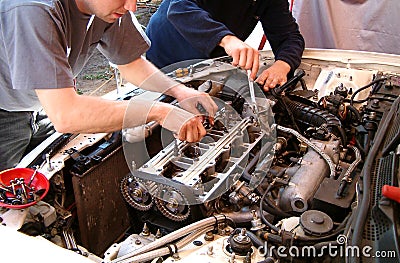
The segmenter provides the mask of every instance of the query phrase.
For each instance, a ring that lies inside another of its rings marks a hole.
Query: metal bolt
[[[6,188],[0,186],[0,190],[6,192],[12,193],[12,191],[8,188],[10,187],[6,187]]]
[[[47,153],[45,156],[47,164],[48,164],[47,170],[50,171],[54,170],[54,166],[53,168],[51,162],[50,158],[50,154]]]
[[[156,235],[155,236],[157,239],[162,237],[162,233],[161,233],[160,229],[157,229]]]
[[[18,182],[21,187],[23,196],[26,198],[27,198],[26,183],[25,185],[24,178],[19,178]]]
[[[205,234],[204,239],[207,241],[213,241],[214,239],[214,233],[213,235],[212,231],[209,231]]]
[[[148,236],[150,235],[150,231],[146,223],[145,222],[141,233],[142,236]]]
[[[380,107],[379,102],[379,100],[378,99],[374,99],[372,102],[372,103],[371,107],[374,108],[379,108]]]
[[[10,180],[10,184],[12,191],[13,195],[16,195],[15,183],[14,180]]]
[[[36,166],[34,172],[31,177],[28,184],[28,186],[29,188],[36,175],[39,168],[39,166]]]
[[[213,251],[213,247],[211,244],[209,247],[208,245],[207,255],[213,255],[214,254]]]
[[[258,219],[258,218],[257,214],[255,210],[251,210],[251,211],[253,218],[254,219]]]
[[[1,182],[0,183],[0,187],[4,187],[4,189],[8,189],[8,191],[12,191],[10,190],[10,186],[6,185]]]

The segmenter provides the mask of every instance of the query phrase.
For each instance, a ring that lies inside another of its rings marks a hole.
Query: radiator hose
[[[326,111],[294,101],[286,97],[282,97],[289,110],[291,111],[295,120],[300,123],[304,127],[312,126],[317,127],[324,125],[328,128],[329,132],[331,132],[338,136],[342,139],[342,144],[345,145],[347,140],[346,137],[345,132],[339,119],[334,115]]]

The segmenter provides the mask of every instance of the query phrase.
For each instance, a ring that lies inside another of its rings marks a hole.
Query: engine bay
[[[213,125],[204,122],[207,134],[198,144],[179,141],[169,132],[152,122],[139,128],[143,137],[133,141],[125,139],[125,131],[108,134],[58,134],[45,142],[21,162],[20,167],[36,169],[50,179],[49,193],[35,205],[18,212],[12,209],[0,208],[1,223],[31,236],[40,236],[57,245],[96,262],[234,262],[277,262],[340,261],[351,257],[355,247],[360,248],[358,256],[367,262],[380,260],[366,255],[361,248],[370,247],[369,255],[376,251],[392,251],[396,260],[399,250],[398,235],[399,223],[398,204],[383,195],[382,185],[398,186],[399,175],[400,135],[400,65],[396,56],[340,51],[306,50],[301,64],[286,84],[264,93],[257,85],[256,104],[252,104],[246,72],[230,65],[229,57],[201,61],[169,72],[170,76],[192,88],[208,92],[219,107]],[[127,84],[117,93],[111,94],[109,98],[127,100],[138,96],[152,97],[138,87]],[[271,52],[262,52],[260,59],[261,70],[272,65],[273,59]],[[178,104],[166,95],[155,95],[156,100]],[[334,256],[330,250],[334,246]]]

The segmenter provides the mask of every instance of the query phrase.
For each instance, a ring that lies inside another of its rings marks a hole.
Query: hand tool
[[[250,96],[251,104],[250,102],[251,107],[252,105],[253,111],[256,115],[258,118],[258,110],[256,102],[254,86],[254,82],[251,78],[251,70],[247,70],[248,81]]]

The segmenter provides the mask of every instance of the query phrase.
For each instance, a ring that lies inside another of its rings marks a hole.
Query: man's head
[[[81,12],[87,14],[91,15],[95,15],[99,18],[109,23],[113,23],[114,22],[128,11],[136,11],[136,6],[137,0],[75,0],[78,7]]]

